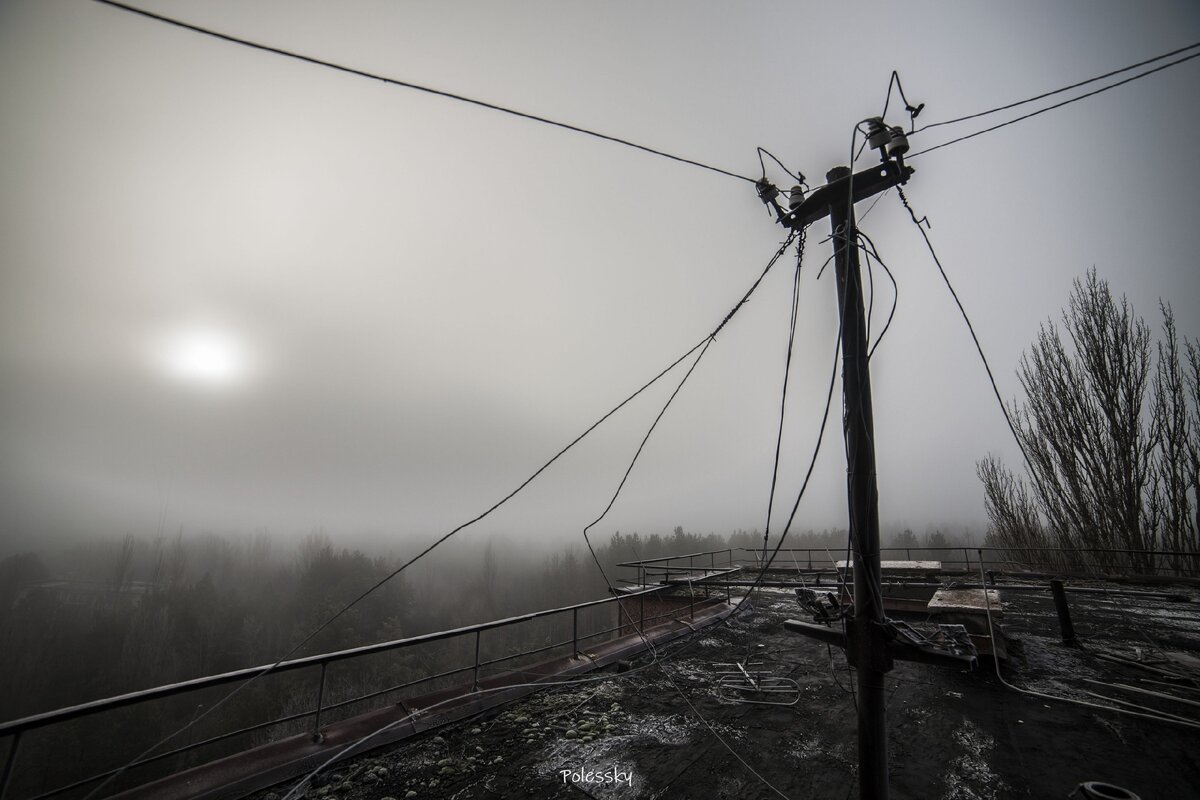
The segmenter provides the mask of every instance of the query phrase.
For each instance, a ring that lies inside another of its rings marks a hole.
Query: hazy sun
[[[227,331],[212,327],[192,327],[179,330],[167,337],[160,350],[161,364],[171,376],[190,383],[209,386],[227,386],[238,382],[245,375],[247,364],[245,349],[234,336]]]

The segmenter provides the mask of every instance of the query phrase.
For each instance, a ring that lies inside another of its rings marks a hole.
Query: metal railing
[[[161,761],[246,734],[311,717],[313,735],[319,737],[323,713],[432,681],[471,672],[471,692],[478,691],[481,670],[513,660],[571,646],[573,655],[579,653],[580,643],[629,629],[642,630],[647,623],[675,615],[682,607],[647,616],[645,598],[677,587],[666,585],[621,592],[613,597],[529,613],[453,629],[294,659],[275,665],[262,665],[151,688],[38,714],[0,724],[0,738],[10,738],[4,769],[0,777],[0,800],[6,796],[14,774],[22,738],[30,732],[62,724],[80,718],[264,676],[291,673],[299,670],[320,667],[315,707],[230,731],[163,752],[146,756],[121,767],[88,776],[34,796],[31,800],[56,796],[102,780],[129,769]],[[473,638],[474,657],[470,664],[428,675],[337,702],[325,703],[328,669],[331,664],[442,641]],[[488,659],[480,659],[482,634],[537,619],[571,614],[571,639]],[[612,604],[617,608],[617,625],[581,634],[579,611]],[[630,601],[638,599],[638,622],[635,628]],[[689,599],[688,615],[694,617],[695,599]]]
[[[888,554],[904,553],[904,560],[913,560],[913,553],[921,555],[936,554],[943,566],[956,565],[963,572],[977,571],[981,565],[980,550],[983,554],[982,563],[985,567],[998,567],[1028,571],[1039,567],[1053,571],[1079,570],[1086,574],[1100,573],[1110,569],[1140,570],[1140,574],[1191,577],[1200,577],[1200,552],[1102,548],[1013,547],[993,546],[984,547],[952,545],[944,546],[880,547],[881,556],[886,560]],[[801,567],[809,572],[818,569],[836,569],[839,553],[828,548],[781,548],[778,553],[790,555],[787,559],[776,558],[773,569],[786,570]],[[752,553],[757,565],[764,557],[762,548],[737,548],[742,551]]]
[[[729,569],[741,565],[735,564],[732,556],[734,548],[724,549],[630,561],[618,563],[618,567],[638,569],[637,585],[644,587],[648,585],[649,575],[662,572],[664,581],[673,573],[693,573],[706,570],[714,571],[718,569],[717,556],[723,554],[725,558],[722,567]],[[696,559],[704,561],[706,556],[709,564],[696,567]],[[680,564],[672,566],[672,562],[682,562],[687,560],[687,566]]]

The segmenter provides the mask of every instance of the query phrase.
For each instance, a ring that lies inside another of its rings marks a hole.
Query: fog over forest
[[[723,551],[752,570],[763,547],[812,548],[824,563],[848,557],[847,454],[839,267],[827,269],[838,239],[862,260],[871,402],[881,544],[912,560],[940,558],[943,547],[1126,549],[1094,568],[1200,564],[1200,164],[1190,138],[1200,127],[1196,59],[986,132],[1040,95],[1200,40],[1200,4],[1178,0],[1143,8],[1116,2],[888,4],[564,3],[326,3],[136,0],[145,15],[104,2],[9,0],[0,4],[0,642],[0,722],[176,682],[618,596],[639,577],[624,561]],[[27,786],[55,784],[55,753],[79,753],[79,774],[128,762],[129,732],[163,735],[201,717],[212,732],[283,718],[280,728],[237,731],[239,749],[306,732],[314,674],[271,670],[226,706],[221,688],[56,726],[22,768]],[[615,640],[629,632],[610,605],[477,634],[340,661],[328,697],[321,663],[316,705],[339,702],[342,718],[376,709],[368,699],[406,687],[462,690],[464,664],[501,664],[571,645],[581,621]],[[859,242],[820,219],[801,234],[781,228],[765,198],[812,197],[831,168],[905,169],[913,175],[856,208]],[[671,602],[692,603],[700,591],[687,578]],[[776,569],[799,568],[803,556],[782,550]]]
[[[16,554],[0,560],[0,628],[7,644],[0,656],[0,671],[9,676],[0,695],[0,719],[10,719],[140,689],[274,661],[350,601],[415,554],[413,550],[388,553],[344,547],[322,531],[307,534],[298,544],[277,541],[265,531],[250,535],[183,534],[90,541],[50,551]],[[357,604],[345,617],[310,642],[298,655],[335,650],[458,627],[607,596],[609,587],[588,550],[573,543],[549,549],[498,537],[482,545],[452,541]],[[678,527],[667,534],[594,536],[597,556],[613,586],[637,579],[636,572],[615,566],[624,561],[732,548],[762,548],[762,534],[745,530],[725,536],[691,534]],[[922,536],[903,530],[886,542],[898,546],[941,546],[975,543],[967,532],[934,529]],[[841,554],[847,538],[844,529],[798,534],[788,546]],[[751,551],[737,550],[734,558],[753,558]],[[793,561],[786,553],[779,560],[785,570]]]

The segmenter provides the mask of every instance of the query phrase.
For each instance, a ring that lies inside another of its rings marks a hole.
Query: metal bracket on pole
[[[873,196],[894,186],[904,184],[915,173],[911,167],[901,166],[895,161],[887,161],[832,181],[812,192],[796,209],[780,217],[779,223],[795,230],[799,230],[829,215],[831,204],[837,201],[844,209],[846,201],[846,188],[852,184],[855,203]]]

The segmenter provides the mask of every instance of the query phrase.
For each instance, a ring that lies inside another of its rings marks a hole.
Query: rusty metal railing
[[[0,739],[8,738],[10,742],[3,771],[0,775],[0,800],[6,797],[15,771],[22,739],[27,733],[121,708],[163,700],[189,692],[245,681],[268,674],[283,674],[309,668],[320,667],[316,704],[312,709],[249,725],[160,753],[148,755],[122,767],[103,771],[35,795],[30,800],[54,797],[105,779],[124,771],[174,757],[239,736],[307,718],[313,718],[312,732],[319,736],[323,713],[425,683],[470,672],[472,692],[478,689],[481,669],[568,646],[578,653],[581,642],[635,628],[629,600],[638,599],[637,628],[683,611],[682,607],[646,616],[645,597],[678,587],[668,584],[620,592],[613,597],[529,613],[459,628],[299,658],[272,665],[257,666],[156,687],[33,715],[0,724]],[[474,637],[474,658],[470,664],[428,675],[333,703],[325,703],[328,665],[370,655],[407,649],[435,642]],[[484,632],[506,628],[533,620],[567,613],[571,615],[571,639],[488,659],[480,659],[480,643]],[[618,611],[617,625],[581,634],[579,611],[614,603]],[[694,616],[694,598],[686,609]]]

